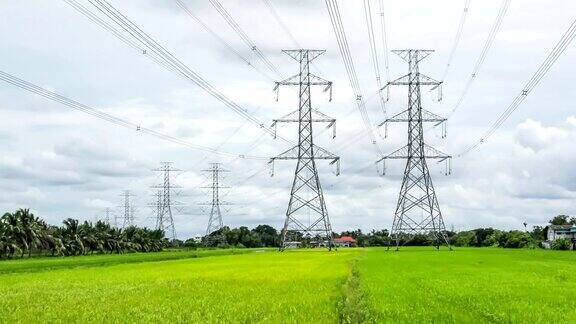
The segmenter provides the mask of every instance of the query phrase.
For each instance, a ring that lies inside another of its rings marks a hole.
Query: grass
[[[232,254],[241,254],[254,251],[247,249],[231,249],[227,250],[181,250],[161,252],[95,255],[80,256],[61,258],[63,257],[38,257],[26,259],[17,259],[0,261],[0,275],[10,273],[46,271],[69,268],[94,267],[101,267],[127,263],[153,262],[180,259],[197,258],[202,257]]]
[[[505,322],[525,323],[576,322],[575,298],[576,294],[576,253],[559,251],[458,248],[454,251],[443,250],[437,251],[427,248],[411,248],[396,252],[370,249],[359,265],[359,274],[369,310],[374,320],[378,322],[412,323],[418,322],[483,323]]]
[[[314,251],[280,253],[270,252],[141,263],[122,264],[100,267],[65,269],[40,272],[25,272],[0,275],[0,322],[69,322],[228,322],[307,322],[328,323],[337,322],[338,317],[337,306],[340,296],[340,289],[348,273],[348,259],[357,252],[351,250],[334,253],[318,250]]]
[[[451,323],[514,322],[518,323],[569,322],[576,318],[574,299],[576,292],[576,253],[537,250],[471,249],[459,248],[452,252],[425,248],[406,248],[397,252],[374,249],[342,249],[336,252],[317,250],[288,251],[283,253],[270,250],[259,252],[248,250],[235,251],[223,250],[36,259],[0,262],[0,322],[263,322],[274,323],[447,322]]]

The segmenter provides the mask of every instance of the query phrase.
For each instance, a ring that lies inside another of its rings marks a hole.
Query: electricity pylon
[[[121,196],[123,197],[123,205],[120,207],[123,208],[123,219],[122,228],[125,228],[134,225],[135,217],[135,207],[133,203],[132,199],[134,196],[129,190],[125,190]],[[118,222],[116,219],[116,227],[118,226]]]
[[[408,74],[386,84],[382,90],[392,85],[408,85],[408,109],[384,121],[383,125],[392,122],[408,122],[408,144],[386,156],[382,157],[378,162],[383,161],[385,171],[385,161],[389,159],[407,159],[402,185],[400,191],[391,232],[391,236],[395,241],[397,250],[402,239],[408,239],[415,234],[424,234],[433,236],[437,249],[441,243],[446,243],[450,247],[446,234],[446,230],[427,164],[426,159],[437,159],[441,162],[446,161],[446,174],[450,173],[449,166],[450,156],[443,153],[426,144],[424,138],[423,122],[444,123],[446,119],[424,110],[421,105],[421,86],[431,86],[433,90],[438,88],[439,96],[441,101],[440,82],[420,73],[418,63],[432,53],[432,50],[416,50],[411,49],[392,51],[408,63],[409,67]]]
[[[163,180],[162,184],[152,186],[152,188],[157,189],[156,195],[156,201],[154,205],[156,217],[156,228],[165,232],[165,234],[175,240],[176,236],[172,208],[180,204],[172,199],[174,188],[180,188],[172,183],[171,172],[181,171],[172,167],[172,162],[161,162],[160,168],[154,169],[152,170],[156,172],[161,172],[163,176]]]
[[[105,210],[105,221],[104,219],[105,224],[106,224],[110,225],[111,220],[110,216],[111,210],[112,209],[107,207]]]
[[[212,233],[221,229],[224,225],[222,217],[221,206],[230,205],[230,203],[225,202],[221,200],[219,195],[220,189],[229,188],[220,185],[220,177],[223,172],[229,172],[229,170],[222,169],[220,163],[210,163],[210,169],[202,170],[203,172],[207,172],[211,173],[212,186],[202,187],[211,189],[212,193],[212,202],[202,203],[199,205],[210,205],[211,207],[208,223],[206,231],[206,237]]]
[[[309,68],[312,61],[325,52],[324,50],[319,50],[297,49],[299,50],[282,50],[299,63],[299,73],[282,81],[276,83],[275,90],[279,91],[280,85],[299,86],[299,109],[279,119],[274,120],[273,124],[274,128],[278,122],[297,122],[299,127],[298,138],[298,144],[270,160],[274,174],[274,160],[297,160],[297,163],[284,225],[281,234],[281,245],[280,250],[284,250],[286,246],[298,245],[303,238],[320,240],[318,244],[325,244],[331,249],[333,245],[332,230],[316,166],[316,160],[320,159],[331,160],[331,164],[336,164],[337,169],[336,173],[339,174],[339,157],[314,144],[313,137],[313,122],[327,122],[329,127],[335,125],[335,120],[313,109],[311,102],[311,86],[325,86],[324,91],[330,91],[330,101],[332,92],[332,82],[323,79],[310,73]]]

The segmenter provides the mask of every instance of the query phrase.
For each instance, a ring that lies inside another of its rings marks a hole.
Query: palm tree
[[[29,258],[31,256],[32,250],[38,248],[41,244],[39,238],[39,234],[41,231],[40,220],[31,213],[29,209],[20,209],[14,214],[18,218],[20,229],[21,241],[25,242],[24,246],[28,253]],[[22,251],[22,257],[24,252],[24,248]]]
[[[7,213],[0,217],[0,258],[10,258],[17,254],[23,257],[26,252],[30,258],[33,253],[51,253],[51,255],[79,255],[89,253],[107,253],[142,252],[161,251],[166,245],[166,241],[163,231],[131,226],[123,230],[115,228],[104,222],[100,221],[94,224],[87,222],[80,224],[78,220],[70,218],[64,220],[61,227],[49,225],[43,220],[35,216],[27,209],[20,209],[13,213]]]
[[[62,239],[65,249],[66,255],[78,255],[84,253],[84,247],[83,243],[78,234],[79,227],[78,224],[78,220],[70,218],[63,221],[64,227],[62,230]]]

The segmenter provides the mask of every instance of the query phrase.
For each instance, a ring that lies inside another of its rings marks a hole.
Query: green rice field
[[[250,323],[254,322],[283,323],[393,322],[486,323],[504,322],[527,323],[576,322],[576,253],[567,251],[521,250],[459,248],[453,251],[424,248],[405,248],[398,252],[377,248],[350,248],[331,252],[316,249],[279,252],[272,250],[216,250],[117,255],[101,255],[77,257],[13,260],[0,262],[0,322],[191,322],[214,323],[219,322]]]

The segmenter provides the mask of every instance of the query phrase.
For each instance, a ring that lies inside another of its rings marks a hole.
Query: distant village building
[[[338,247],[353,247],[357,245],[357,242],[353,237],[349,236],[342,236],[342,237],[334,239],[334,245]]]
[[[576,241],[576,225],[549,225],[547,235],[547,240],[543,243],[546,248],[551,248],[553,242],[561,238],[566,238],[572,240],[572,249],[575,249]]]

